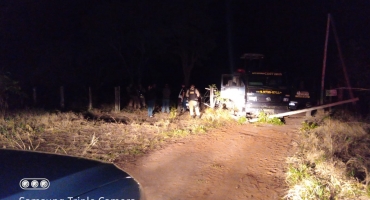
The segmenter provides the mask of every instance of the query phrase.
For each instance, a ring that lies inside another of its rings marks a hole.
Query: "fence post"
[[[60,105],[61,109],[64,109],[65,105],[64,94],[64,88],[62,85],[60,88]]]
[[[115,88],[115,112],[119,112],[120,110],[120,86],[116,87]]]
[[[214,87],[212,86],[210,86],[210,107],[213,108],[214,108],[215,104],[214,99]]]
[[[91,87],[89,87],[88,93],[89,91],[88,96],[89,94],[89,99],[88,110],[91,110],[92,108],[92,94]]]
[[[37,100],[36,87],[33,87],[33,104],[36,105],[37,104]]]

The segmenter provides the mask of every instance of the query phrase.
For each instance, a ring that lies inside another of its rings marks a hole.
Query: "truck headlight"
[[[289,106],[295,106],[299,103],[296,101],[290,101],[289,104]]]
[[[248,101],[257,101],[257,96],[249,96],[247,97]]]

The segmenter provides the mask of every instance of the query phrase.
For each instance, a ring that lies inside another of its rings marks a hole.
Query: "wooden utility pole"
[[[91,87],[89,87],[88,93],[89,99],[88,110],[91,110],[92,108],[92,94]]]
[[[300,110],[290,111],[288,112],[271,115],[268,116],[268,118],[279,118],[291,115],[293,115],[305,112],[307,113],[309,111],[324,109],[324,108],[331,107],[344,104],[353,102],[352,103],[359,100],[359,98],[353,98],[348,100],[337,102],[324,105],[317,106]],[[258,120],[258,118],[254,118],[250,120],[248,121],[250,122],[257,122]]]
[[[119,112],[120,110],[120,86],[116,87],[115,88],[115,112]]]
[[[63,110],[65,106],[64,93],[64,88],[62,85],[60,88],[60,106],[62,110]]]
[[[344,77],[345,77],[346,84],[348,88],[350,88],[349,93],[350,91],[350,98],[353,99],[354,97],[353,92],[351,89],[351,85],[348,76],[345,63],[343,57],[339,40],[336,30],[333,18],[331,16],[329,12],[327,20],[326,35],[324,51],[323,66],[322,70],[321,87],[321,92],[320,105],[323,105],[324,102],[323,102],[325,91],[324,92],[325,75],[326,65],[327,55],[327,51],[329,32],[330,24],[332,25],[333,31],[337,46],[337,48],[341,63]],[[355,102],[351,102],[354,104],[355,104]]]
[[[332,18],[331,23],[333,30],[334,35],[337,45],[338,52],[340,59],[342,67],[343,72],[348,89],[349,87],[350,98],[353,99],[354,97],[350,81],[347,73],[346,66],[344,61],[340,44],[338,36],[335,25],[334,21]],[[357,102],[352,102],[352,104],[355,104]]]
[[[323,105],[324,101],[324,91],[325,77],[326,63],[327,57],[327,53],[328,39],[329,35],[330,19],[330,14],[328,14],[326,30],[325,44],[324,49],[323,67],[322,69],[321,86],[321,92],[320,101],[320,105]]]

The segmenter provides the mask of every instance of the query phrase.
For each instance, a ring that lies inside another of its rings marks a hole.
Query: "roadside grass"
[[[121,156],[131,156],[140,155],[154,149],[162,147],[164,144],[173,142],[181,138],[187,137],[192,135],[203,134],[213,128],[241,124],[236,120],[232,119],[227,111],[207,109],[204,111],[201,119],[192,119],[186,115],[179,116],[175,108],[171,108],[170,113],[157,113],[154,118],[147,118],[147,110],[133,110],[125,109],[119,113],[115,113],[111,111],[93,110],[86,114],[70,112],[49,112],[41,110],[31,110],[9,113],[5,116],[0,116],[0,148],[28,150],[54,153],[91,158],[105,161],[112,162]]]
[[[283,199],[370,199],[370,185],[369,187],[370,176],[369,172],[370,166],[369,154],[370,150],[370,124],[345,112],[341,111],[332,116],[324,118],[318,122],[304,122],[300,130],[302,135],[299,147],[299,151],[293,156],[287,159],[288,167],[286,171],[286,181],[289,186],[289,189]]]
[[[266,123],[276,125],[283,125],[284,123],[281,119],[274,117],[275,118],[270,118],[269,115],[264,112],[260,112],[258,115],[257,123]]]

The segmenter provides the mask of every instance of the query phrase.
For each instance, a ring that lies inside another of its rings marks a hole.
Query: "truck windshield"
[[[222,81],[222,85],[225,86],[236,86],[240,87],[240,86],[244,87],[244,82],[240,76],[238,75],[223,75]]]
[[[285,82],[282,76],[266,75],[253,74],[248,77],[248,82],[250,86],[276,86],[278,87],[285,86]]]

